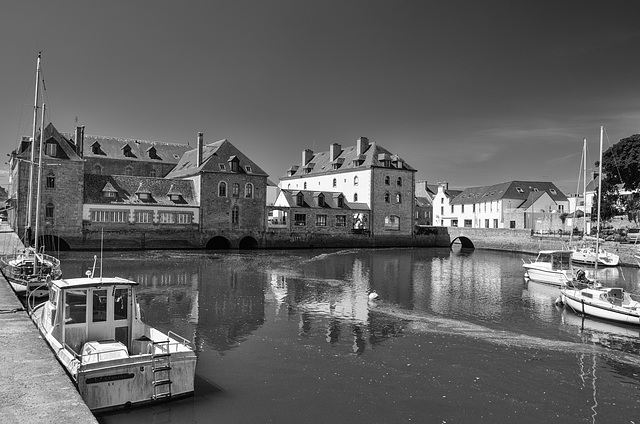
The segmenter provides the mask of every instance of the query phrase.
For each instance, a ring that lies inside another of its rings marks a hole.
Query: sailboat
[[[604,287],[596,281],[594,276],[594,281],[587,281],[587,287],[581,288],[579,282],[571,282],[561,288],[561,301],[575,312],[584,316],[590,316],[622,323],[640,324],[640,295],[626,292],[622,287]],[[596,237],[596,251],[599,246],[599,239],[602,181],[602,148],[604,127],[600,128],[600,145],[597,224]],[[596,270],[599,262],[595,262]]]
[[[588,265],[595,265],[597,263],[602,266],[617,266],[619,263],[619,255],[594,246],[595,242],[592,237],[587,235],[586,226],[586,210],[585,215],[583,229],[584,238],[585,242],[583,246],[574,246],[572,249],[572,262]],[[583,184],[583,197],[586,206],[586,137],[583,142],[582,169],[584,173]]]
[[[38,245],[40,206],[40,195],[43,141],[44,137],[44,116],[45,104],[42,105],[42,119],[40,133],[40,141],[38,153],[38,175],[34,182],[34,174],[37,132],[39,90],[41,70],[41,54],[39,52],[37,62],[33,124],[31,146],[31,154],[29,164],[29,189],[28,198],[26,234],[23,241],[26,247],[17,248],[14,252],[0,256],[0,270],[17,294],[35,298],[48,296],[47,280],[61,278],[60,260],[53,256],[44,253],[44,249],[40,249]],[[31,247],[31,226],[33,209],[35,212],[35,222],[34,245]],[[33,188],[37,187],[35,210],[33,204]]]

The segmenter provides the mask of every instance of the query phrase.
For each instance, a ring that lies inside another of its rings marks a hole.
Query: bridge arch
[[[252,250],[258,248],[258,241],[254,238],[250,236],[246,236],[240,240],[239,247],[239,249],[243,249]]]
[[[70,251],[71,249],[70,245],[62,238],[54,235],[43,235],[38,238],[38,242],[39,246],[44,246],[44,250],[49,252]]]
[[[461,248],[464,249],[475,249],[475,246],[472,241],[468,238],[464,236],[458,236],[450,243],[450,247],[451,247],[457,242],[461,243]]]
[[[212,238],[211,238],[206,245],[206,249],[219,250],[227,250],[231,248],[231,244],[229,240],[224,237],[220,236],[216,236]]]

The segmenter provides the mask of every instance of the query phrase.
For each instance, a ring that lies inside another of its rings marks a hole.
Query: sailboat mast
[[[596,251],[595,270],[597,271],[598,260],[599,250],[599,234],[600,230],[601,208],[602,184],[602,158],[603,136],[603,126],[601,126],[600,131],[599,161],[598,178],[598,189],[597,212],[597,216],[596,239]]]
[[[587,141],[585,137],[583,140],[583,197],[584,205],[583,228],[583,239],[587,234],[586,210],[586,190],[587,164],[586,145]]]
[[[31,244],[30,235],[32,223],[33,197],[34,172],[35,154],[35,140],[37,128],[37,117],[39,93],[39,84],[41,69],[41,52],[38,53],[37,64],[35,86],[34,111],[32,133],[31,151],[29,169],[29,181],[27,205],[27,219],[26,223],[27,227],[27,238],[26,242],[27,246]]]
[[[34,247],[37,256],[38,248],[39,223],[40,221],[41,195],[42,167],[42,162],[44,139],[45,109],[45,105],[43,102],[42,106],[41,127],[39,147],[38,160],[38,168],[37,187],[35,215]],[[34,272],[36,265],[37,261],[34,261]]]

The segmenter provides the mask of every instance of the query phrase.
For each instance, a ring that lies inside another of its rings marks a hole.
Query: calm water
[[[141,282],[139,301],[147,323],[166,331],[170,329],[196,342],[198,353],[196,394],[190,399],[98,417],[102,423],[467,423],[640,423],[640,328],[613,325],[580,318],[554,305],[559,289],[523,280],[522,258],[526,255],[484,251],[452,252],[447,249],[368,249],[333,251],[170,252],[106,253],[103,259],[104,274],[126,277]],[[618,281],[629,290],[640,291],[637,268],[602,269],[600,281]],[[62,260],[65,277],[81,276],[93,263],[93,253],[71,253]],[[368,291],[374,288],[381,297],[374,303],[368,302]]]

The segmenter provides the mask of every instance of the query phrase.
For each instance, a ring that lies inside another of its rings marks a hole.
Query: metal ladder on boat
[[[152,364],[153,378],[153,399],[155,400],[165,398],[170,398],[172,394],[171,389],[172,382],[171,379],[171,356],[169,348],[169,340],[164,341],[153,342]]]

